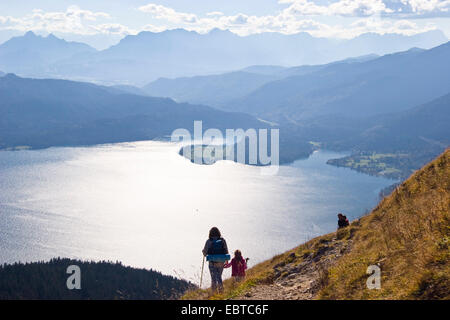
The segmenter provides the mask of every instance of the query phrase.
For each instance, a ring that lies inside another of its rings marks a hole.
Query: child
[[[229,268],[231,265],[232,269],[232,276],[234,280],[238,282],[242,281],[245,277],[245,271],[247,268],[247,262],[245,261],[249,260],[243,258],[240,250],[236,250],[234,254],[234,258],[232,259],[230,263],[226,263],[223,268]]]

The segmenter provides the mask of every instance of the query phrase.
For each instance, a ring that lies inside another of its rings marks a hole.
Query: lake
[[[211,226],[218,226],[232,251],[239,248],[250,261],[250,266],[291,248],[315,236],[336,230],[337,212],[344,212],[349,219],[357,218],[377,204],[379,191],[395,181],[366,175],[344,168],[338,168],[325,164],[328,159],[344,156],[345,154],[320,150],[305,160],[299,160],[288,166],[282,166],[276,176],[260,175],[260,168],[224,161],[209,166],[195,164],[178,155],[179,146],[171,143],[147,141],[142,142],[71,148],[53,148],[42,150],[0,152],[0,263],[6,263],[45,260],[58,256],[83,259],[121,261],[128,266],[150,268],[198,282],[202,259],[201,251]],[[225,270],[225,276],[230,276],[230,270]]]

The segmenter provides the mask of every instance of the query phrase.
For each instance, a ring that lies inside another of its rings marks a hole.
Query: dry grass
[[[231,299],[246,293],[252,287],[258,284],[270,281],[274,266],[285,261],[291,251],[276,256],[249,269],[247,273],[245,281],[236,284],[231,278],[224,281],[224,294],[215,294],[209,290],[196,290],[188,292],[181,298],[186,300],[199,299],[210,299],[214,300],[219,299]]]
[[[352,240],[351,250],[343,255],[331,268],[319,270],[319,280],[321,288],[318,298],[323,299],[448,299],[450,290],[449,242],[450,238],[450,148],[438,158],[414,174],[394,191],[389,197],[383,199],[370,214],[351,223],[350,227],[311,240],[287,252],[276,256],[249,269],[245,281],[238,284],[229,279],[224,282],[224,294],[214,294],[207,290],[195,290],[187,293],[182,299],[230,299],[244,295],[254,286],[263,283],[271,283],[276,267],[290,263],[299,264],[308,256],[318,254],[335,235],[339,242]],[[367,266],[377,264],[381,267],[381,290],[369,290],[366,286],[367,277]]]
[[[355,232],[354,245],[350,253],[346,254],[329,272],[329,283],[322,291],[320,297],[324,299],[432,299],[449,298],[450,286],[449,271],[450,273],[448,242],[450,238],[449,216],[450,212],[450,150],[447,150],[443,155],[417,172],[394,191],[392,195],[384,199],[371,214],[359,220],[360,228]],[[367,276],[366,272],[368,265],[379,264],[382,272],[381,290],[367,290],[366,285]]]
[[[333,237],[334,233],[329,235],[318,237],[282,254],[275,256],[271,259],[258,264],[248,270],[246,276],[245,281],[236,284],[231,278],[224,281],[224,290],[223,294],[214,293],[210,290],[193,290],[186,293],[181,299],[190,300],[204,299],[219,300],[233,299],[244,295],[251,290],[251,288],[260,284],[269,284],[273,282],[273,278],[277,268],[291,263],[296,265],[302,262],[304,257],[317,253],[323,245],[324,238],[330,239]]]

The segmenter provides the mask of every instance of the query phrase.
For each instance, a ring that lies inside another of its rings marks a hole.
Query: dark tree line
[[[56,258],[47,262],[19,263],[0,265],[0,299],[91,299],[95,300],[112,299],[142,299],[157,300],[176,299],[187,290],[193,287],[192,283],[169,276],[164,275],[157,271],[127,267],[118,262],[113,263],[108,261],[90,262],[60,258]],[[66,273],[67,267],[71,265],[77,265],[81,271],[81,289],[68,290],[66,283],[71,274]]]

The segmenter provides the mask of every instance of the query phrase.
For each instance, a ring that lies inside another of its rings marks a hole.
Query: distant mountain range
[[[14,73],[24,76],[66,78],[74,80],[82,80],[107,84],[124,84],[143,85],[162,77],[177,77],[207,74],[237,70],[253,65],[275,65],[290,66],[308,64],[321,64],[350,57],[371,54],[384,54],[408,49],[414,47],[430,48],[448,40],[441,31],[431,31],[414,36],[366,34],[350,40],[335,40],[323,38],[315,38],[306,33],[287,35],[276,33],[264,33],[242,37],[230,32],[216,29],[204,35],[179,29],[157,33],[147,32],[127,36],[117,44],[105,50],[98,51],[84,44],[64,41],[53,36],[40,37],[28,32],[25,36],[13,38],[0,46],[0,69],[6,72]]]
[[[245,70],[216,75],[199,76],[178,78],[175,79],[161,78],[143,87],[142,91],[151,96],[170,97],[175,100],[181,102],[189,101],[193,103],[205,104],[210,106],[222,108],[232,101],[236,99],[244,97],[265,84],[283,78],[279,73],[270,74],[249,72]]]
[[[347,132],[335,128],[332,132],[328,132],[328,136],[323,138],[329,148],[341,150],[353,150],[352,155],[339,159],[328,160],[329,164],[348,167],[366,173],[385,176],[398,179],[404,179],[444,150],[450,146],[450,88],[449,93],[432,101],[414,108],[391,114],[385,114],[364,119],[360,119],[357,123],[348,121],[347,125],[353,127],[353,132]],[[326,125],[322,123],[321,128],[317,127],[311,131],[324,133],[323,129]]]
[[[450,42],[428,50],[414,48],[407,51],[382,56],[370,55],[327,64],[287,68],[271,65],[256,65],[234,72],[216,75],[174,79],[161,79],[143,88],[127,85],[104,86],[66,80],[21,78],[12,74],[0,77],[0,149],[22,147],[42,148],[52,146],[85,145],[166,138],[174,129],[181,128],[192,130],[194,120],[202,120],[204,129],[280,128],[280,163],[287,163],[306,156],[319,147],[343,151],[352,150],[361,160],[369,153],[396,153],[397,160],[393,177],[403,177],[427,162],[449,145],[450,93]],[[174,97],[178,102],[168,98],[150,97],[149,94]],[[217,106],[223,110],[211,108],[205,104]],[[370,172],[378,173],[373,167]],[[407,164],[401,159],[409,159]]]
[[[207,106],[179,103],[167,98],[156,98],[129,93],[130,87],[106,87],[87,83],[64,80],[20,78],[12,73],[0,78],[0,129],[0,149],[44,148],[54,146],[75,146],[159,139],[168,140],[174,129],[183,128],[193,133],[194,121],[201,120],[203,129],[213,128],[221,130],[225,137],[225,129],[267,129],[272,127],[269,123],[261,121],[250,115],[244,113],[224,112]],[[308,156],[314,149],[308,141],[300,139],[287,128],[282,128],[283,134],[280,138],[280,163],[286,163]]]
[[[375,150],[382,150],[385,152],[400,152],[403,150],[415,150],[419,151],[430,146],[436,147],[439,149],[445,148],[450,145],[450,87],[447,94],[422,105],[398,113],[380,116],[372,119],[373,123],[366,128],[357,139],[360,140],[353,144],[359,149],[364,150],[370,149]]]
[[[220,129],[233,128],[250,128],[267,127],[267,125],[246,114],[224,112],[205,106],[175,103],[172,99],[146,97],[127,93],[122,90],[85,83],[62,80],[20,78],[12,74],[0,78],[0,149],[21,146],[37,148],[66,145],[83,145],[127,141],[148,140],[165,137],[178,128],[193,130],[194,120],[202,120],[204,129],[211,127]]]
[[[169,80],[160,79],[143,88],[149,94],[172,97],[177,100],[209,104],[228,111],[246,112],[260,118],[280,123],[285,122],[297,123],[303,120],[332,115],[359,118],[405,110],[430,101],[449,92],[450,84],[450,41],[437,47],[427,50],[413,48],[407,51],[376,57],[346,61],[316,66],[307,66],[278,70],[269,74],[257,74],[242,71],[220,75]]]
[[[51,35],[45,37],[37,36],[31,31],[22,36],[13,38],[0,45],[0,70],[7,72],[13,72],[19,74],[23,73],[32,76],[42,76],[46,74],[51,74],[55,72],[53,64],[63,59],[74,58],[80,54],[94,53],[96,50],[86,44],[74,42],[68,42]]]
[[[227,109],[228,105],[238,99],[243,98],[264,85],[271,82],[294,76],[307,75],[337,64],[362,62],[377,58],[380,56],[372,54],[355,58],[349,58],[344,60],[322,65],[307,65],[295,67],[267,66],[251,66],[241,70],[222,74],[177,78],[173,79],[161,78],[144,86],[141,90],[147,94],[152,96],[169,97],[180,102],[185,102],[205,104],[215,107]]]

